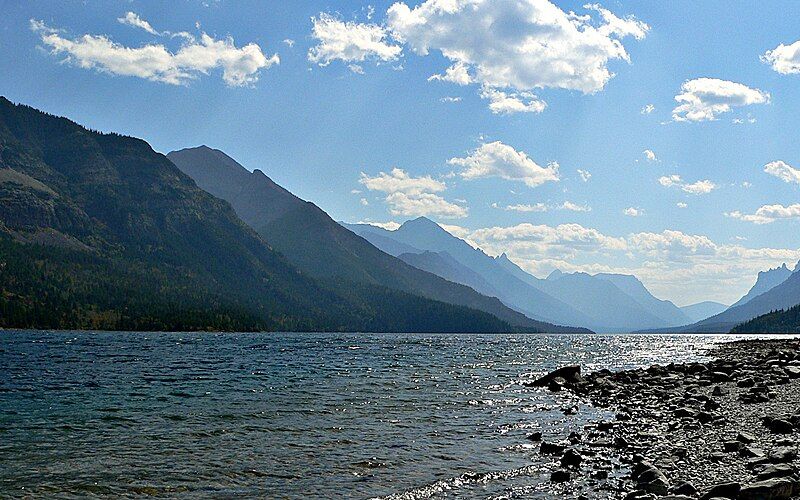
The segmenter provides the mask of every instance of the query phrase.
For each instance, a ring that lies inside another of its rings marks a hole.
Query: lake
[[[590,420],[606,416],[563,393],[553,394],[521,384],[563,364],[580,364],[586,369],[617,369],[704,359],[705,351],[718,342],[740,337],[713,335],[531,335],[146,333],[1,331],[0,346],[0,491],[9,496],[218,496],[392,498],[555,498],[549,483],[550,460],[543,460],[525,436],[538,429],[546,436],[562,437]]]

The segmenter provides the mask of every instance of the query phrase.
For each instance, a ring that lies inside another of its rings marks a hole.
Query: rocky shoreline
[[[675,364],[615,372],[604,370],[584,375],[577,366],[563,367],[529,384],[552,391],[567,391],[578,400],[609,411],[613,418],[587,424],[581,433],[573,432],[568,436],[544,436],[540,433],[531,434],[527,439],[540,443],[540,454],[552,456],[552,490],[565,498],[673,499],[773,499],[800,498],[800,478],[798,454],[800,439],[800,340],[768,340],[764,341],[744,341],[722,344],[709,353],[714,360],[702,363]]]

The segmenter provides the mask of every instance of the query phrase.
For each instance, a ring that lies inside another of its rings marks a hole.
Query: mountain
[[[585,315],[591,318],[591,322],[587,323],[587,327],[604,332],[626,332],[644,328],[664,325],[664,320],[649,311],[632,297],[620,289],[609,279],[603,279],[584,273],[561,273],[545,280],[546,287],[545,291],[554,297],[569,303]]]
[[[67,120],[0,98],[0,327],[156,330],[261,330],[430,331],[509,330],[510,325],[489,314],[367,284],[340,290],[323,284],[294,268],[236,216],[229,204],[204,191],[169,160],[140,139],[91,131]]]
[[[684,325],[692,321],[690,317],[673,303],[671,301],[659,299],[653,296],[640,280],[631,275],[604,273],[594,274],[594,277],[611,282],[619,289],[633,299],[646,310],[669,326],[675,326]]]
[[[723,312],[723,311],[729,307],[724,304],[712,301],[704,301],[698,303],[685,306],[680,308],[689,319],[689,323],[694,323]]]
[[[800,333],[800,305],[784,310],[776,311],[765,314],[738,325],[731,330],[731,333],[755,333],[759,334],[774,333],[786,333],[795,334]]]
[[[345,224],[346,227],[377,246],[387,239],[425,251],[436,252],[445,252],[461,264],[474,272],[500,293],[498,297],[506,304],[531,317],[552,323],[584,326],[590,323],[590,319],[580,312],[566,303],[551,296],[534,286],[518,278],[493,258],[446,231],[434,222],[424,217],[404,222],[398,229],[391,231],[367,224]]]
[[[441,277],[449,281],[462,284],[468,286],[485,295],[496,297],[500,293],[479,275],[467,267],[462,265],[446,252],[435,252],[425,251],[418,253],[403,253],[398,256],[399,259],[414,267],[423,270]]]
[[[730,306],[735,307],[745,304],[756,297],[770,290],[776,286],[784,282],[792,273],[784,263],[782,266],[766,271],[762,271],[758,273],[757,280],[753,287],[749,290],[747,294]]]
[[[194,179],[200,187],[229,202],[238,215],[292,264],[305,273],[337,289],[346,290],[352,288],[349,284],[376,286],[450,304],[472,308],[492,315],[513,326],[533,331],[561,331],[559,327],[531,319],[509,308],[496,298],[483,295],[466,286],[450,282],[440,277],[416,268],[380,250],[364,239],[341,226],[314,204],[301,199],[274,182],[260,170],[249,171],[221,151],[203,146],[170,152],[167,157],[180,169]],[[417,248],[403,245],[402,249]]]

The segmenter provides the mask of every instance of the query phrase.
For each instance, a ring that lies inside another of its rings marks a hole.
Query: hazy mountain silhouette
[[[689,322],[694,323],[715,315],[722,312],[730,306],[718,302],[710,301],[701,302],[681,307],[681,309],[688,318],[689,316]]]
[[[591,323],[589,318],[576,309],[544,292],[519,278],[507,270],[503,264],[448,232],[434,222],[424,217],[404,222],[395,232],[367,224],[345,224],[345,226],[378,246],[384,239],[391,239],[402,244],[430,252],[445,252],[461,264],[476,273],[500,293],[499,297],[504,303],[529,316],[545,321],[576,326],[583,326]]]
[[[640,280],[634,276],[630,275],[605,273],[594,274],[595,278],[606,280],[612,283],[623,292],[632,298],[647,311],[661,320],[668,326],[677,326],[686,324],[692,321],[690,317],[673,303],[667,300],[662,300],[657,298],[651,294]]]
[[[468,307],[491,314],[514,326],[539,331],[557,331],[558,327],[533,320],[509,308],[496,298],[483,295],[470,288],[416,268],[380,250],[364,239],[338,224],[313,203],[302,200],[277,184],[259,170],[250,172],[221,151],[202,146],[172,152],[167,155],[178,167],[193,178],[199,186],[230,202],[240,217],[260,234],[268,243],[302,271],[329,284],[335,289],[352,290],[348,283],[357,283],[383,287],[446,303]]]
[[[749,290],[747,294],[729,307],[736,307],[744,304],[756,297],[766,292],[785,281],[792,273],[784,263],[782,266],[764,271],[758,272],[757,280],[753,287]]]

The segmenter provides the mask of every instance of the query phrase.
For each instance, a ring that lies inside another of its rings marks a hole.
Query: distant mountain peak
[[[549,280],[555,280],[560,278],[564,276],[564,273],[558,269],[554,269],[547,277],[546,279]]]

